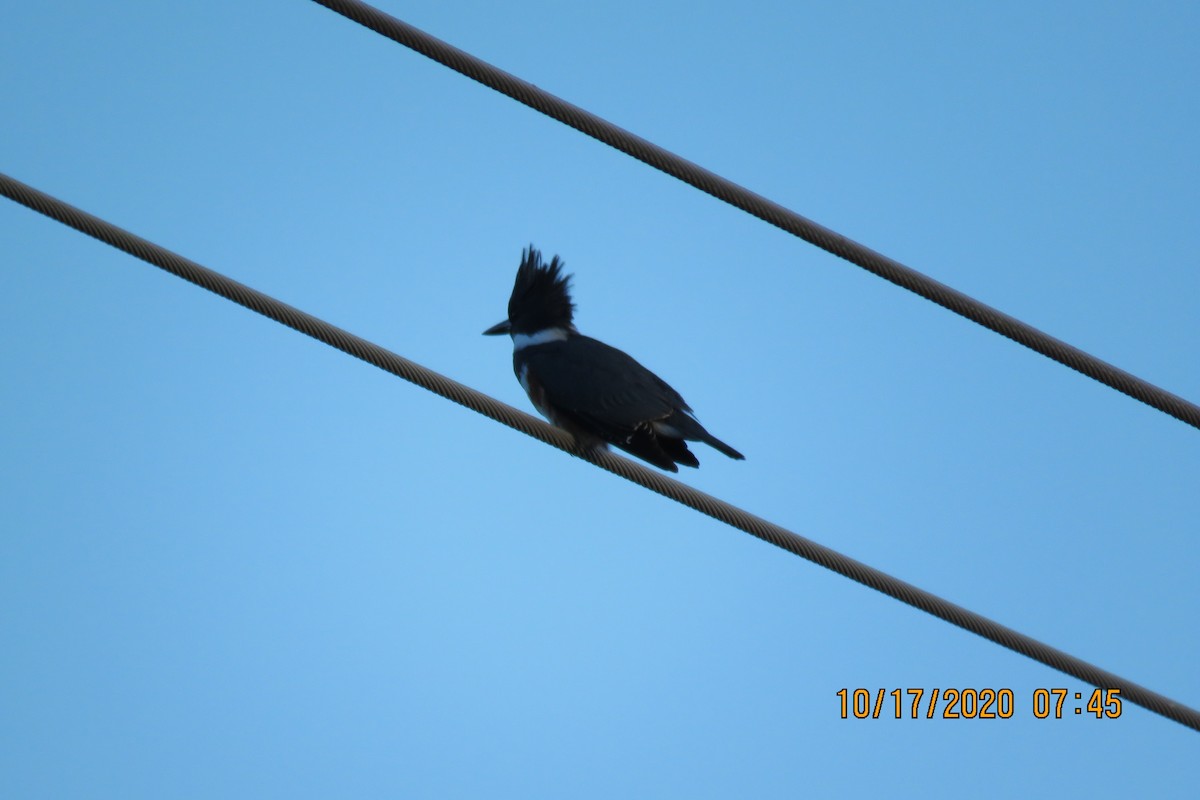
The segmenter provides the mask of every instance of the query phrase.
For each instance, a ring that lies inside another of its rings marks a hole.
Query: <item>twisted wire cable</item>
[[[1167,414],[1200,430],[1200,406],[1092,355],[796,213],[780,205],[449,44],[360,0],[313,0],[319,4],[507,96],[841,258]]]
[[[532,416],[296,308],[223,275],[5,175],[0,172],[0,194],[79,231],[315,339],[704,514],[987,639],[1100,688],[1117,688],[1125,699],[1200,732],[1200,712],[1007,627],[637,463],[605,451],[580,451],[568,434]]]

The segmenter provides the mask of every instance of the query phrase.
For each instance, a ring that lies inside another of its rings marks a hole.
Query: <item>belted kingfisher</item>
[[[570,297],[569,276],[562,273],[564,264],[557,255],[547,265],[542,263],[541,253],[532,246],[524,250],[509,303],[507,319],[483,332],[488,335],[510,334],[514,345],[513,364],[517,378],[539,412],[557,426],[569,432],[583,448],[611,444],[662,469],[677,473],[677,464],[698,468],[699,462],[685,442],[703,441],[733,459],[744,459],[743,455],[710,434],[695,418],[680,394],[655,374],[622,351],[578,333],[573,323],[574,306]]]

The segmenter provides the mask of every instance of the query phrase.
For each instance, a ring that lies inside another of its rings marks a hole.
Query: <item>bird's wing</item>
[[[681,396],[653,373],[623,352],[591,338],[579,336],[564,342],[553,342],[529,348],[525,356],[530,372],[540,383],[548,403],[571,414],[612,440],[622,439],[647,422],[665,419],[679,409],[688,409]]]

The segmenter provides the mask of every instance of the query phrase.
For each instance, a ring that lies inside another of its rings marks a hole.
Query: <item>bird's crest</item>
[[[563,273],[564,263],[556,254],[547,265],[543,263],[540,251],[531,245],[524,250],[508,306],[509,318],[514,330],[530,332],[552,327],[572,327],[574,307],[570,297],[570,276]]]

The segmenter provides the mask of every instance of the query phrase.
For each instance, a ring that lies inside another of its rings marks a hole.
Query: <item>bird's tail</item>
[[[729,457],[736,460],[744,460],[745,456],[730,446],[713,436],[705,430],[703,430],[701,440]]]
[[[663,422],[669,426],[669,435],[679,437],[687,440],[704,442],[731,458],[737,460],[745,460],[744,455],[712,435],[699,422],[694,416],[679,408]]]

